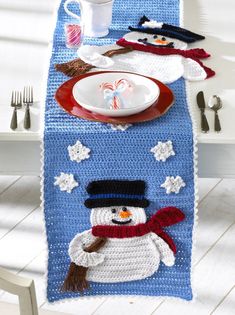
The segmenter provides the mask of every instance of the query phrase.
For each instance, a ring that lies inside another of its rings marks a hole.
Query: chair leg
[[[38,315],[38,311],[36,297],[34,281],[32,280],[30,287],[29,287],[21,292],[23,293],[19,295],[19,300],[20,314],[23,315]]]
[[[20,314],[23,315],[38,315],[38,309],[37,305],[35,289],[34,282],[33,280],[21,277],[13,274],[0,267],[0,288],[8,292],[18,296],[19,300]]]

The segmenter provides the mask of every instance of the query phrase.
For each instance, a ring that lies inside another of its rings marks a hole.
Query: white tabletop
[[[30,141],[38,141],[40,137],[40,115],[43,104],[39,102],[31,107],[32,117],[32,128],[29,132],[24,130],[23,125],[24,109],[18,111],[19,125],[17,131],[12,131],[9,126],[12,113],[10,106],[11,90],[22,90],[24,86],[29,84],[34,86],[36,100],[42,100],[45,87],[49,59],[50,43],[53,31],[53,16],[59,0],[10,0],[0,0],[0,84],[1,88],[0,99],[0,141],[9,141],[21,140]],[[207,134],[201,133],[199,128],[198,136],[199,143],[235,144],[235,70],[235,36],[234,32],[235,26],[235,2],[231,0],[222,1],[218,0],[186,0],[184,4],[184,23],[185,27],[205,35],[207,39],[194,46],[203,48],[213,55],[204,63],[216,71],[216,76],[205,81],[189,83],[191,94],[191,103],[198,127],[200,126],[200,117],[195,98],[196,93],[200,90],[204,91],[206,100],[213,94],[219,95],[223,103],[223,109],[219,112],[222,128],[222,132],[218,134],[213,131],[213,112],[209,110],[206,111],[211,131]]]

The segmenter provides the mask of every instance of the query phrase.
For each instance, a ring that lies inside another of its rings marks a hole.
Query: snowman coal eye
[[[161,40],[166,41],[166,38],[164,37],[161,38],[163,39]]]
[[[158,38],[158,35],[154,35],[153,38],[156,39]]]
[[[138,39],[138,42],[147,42],[149,40],[146,38],[142,39]]]
[[[124,207],[123,206],[122,211],[126,212],[128,210],[126,209],[128,208]]]
[[[112,209],[111,211],[112,213],[116,213],[116,209]]]

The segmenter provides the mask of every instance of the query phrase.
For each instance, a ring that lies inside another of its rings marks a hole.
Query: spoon
[[[222,108],[222,102],[219,96],[214,95],[212,96],[211,96],[208,102],[208,107],[214,111],[215,112],[214,125],[214,131],[219,132],[221,131],[221,127],[219,118],[218,114],[218,110]]]

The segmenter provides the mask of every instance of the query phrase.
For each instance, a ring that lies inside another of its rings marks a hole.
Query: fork
[[[30,110],[30,105],[33,104],[33,87],[31,86],[26,86],[28,87],[24,87],[23,94],[23,102],[26,106],[24,120],[24,128],[26,129],[30,129],[31,125]]]
[[[21,92],[13,91],[12,92],[11,103],[11,107],[15,107],[14,108],[11,120],[10,127],[13,131],[14,130],[16,129],[18,124],[17,123],[17,109],[21,108],[22,106],[22,96]]]

